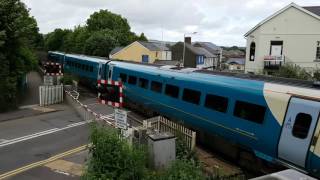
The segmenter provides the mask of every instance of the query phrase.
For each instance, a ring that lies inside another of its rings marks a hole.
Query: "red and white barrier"
[[[101,79],[102,80],[98,80],[98,87],[102,86],[103,85],[109,85],[118,86],[119,88],[119,102],[116,102],[101,100],[99,97],[98,102],[102,104],[106,104],[114,107],[123,107],[123,86],[122,82],[109,80],[105,80]],[[98,94],[98,98],[100,95],[101,94]]]

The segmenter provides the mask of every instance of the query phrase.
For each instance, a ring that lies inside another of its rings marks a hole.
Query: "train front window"
[[[174,98],[178,98],[179,94],[179,87],[173,85],[167,84],[165,90],[165,94],[169,96]]]
[[[200,101],[200,99],[201,93],[198,91],[193,90],[189,89],[186,88],[185,90],[184,88],[183,95],[182,99],[187,102],[194,103],[192,104],[196,104],[198,105]]]
[[[247,120],[253,122],[257,123],[262,124],[264,119],[265,115],[266,108],[263,106],[246,102],[240,101],[236,101],[236,103],[234,111],[234,116]]]
[[[148,83],[149,81],[148,80],[143,78],[139,78],[139,87],[146,89],[148,89]]]
[[[129,84],[136,85],[137,82],[137,78],[134,76],[129,76],[128,81]]]
[[[292,131],[293,136],[294,136],[301,139],[305,139],[308,135],[308,134],[312,120],[312,116],[308,114],[304,113],[301,113],[297,114],[294,125]]]

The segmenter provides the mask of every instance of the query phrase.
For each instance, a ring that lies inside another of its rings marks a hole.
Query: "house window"
[[[256,46],[255,42],[252,42],[250,46],[249,60],[252,61],[256,60],[255,59],[255,50]]]
[[[217,111],[226,113],[225,112],[227,111],[228,103],[228,99],[224,97],[210,94],[209,93],[206,97],[205,102],[205,107],[207,107],[207,108]]]
[[[165,94],[169,96],[174,98],[178,98],[179,94],[179,87],[172,85],[167,84],[165,90]]]
[[[316,54],[316,61],[320,61],[320,41],[317,41],[317,45]]]
[[[234,116],[247,120],[257,123],[262,124],[264,119],[265,115],[266,108],[263,106],[246,102],[240,101],[236,101],[236,103],[234,111]]]
[[[298,113],[300,114],[297,114],[294,125],[292,131],[293,136],[298,137],[296,138],[305,139],[308,135],[309,130],[312,120],[312,116],[308,114],[302,113]]]
[[[182,99],[187,102],[194,103],[192,104],[196,104],[198,105],[200,101],[200,99],[201,93],[198,91],[193,90],[189,89],[184,89],[183,94],[183,95]]]
[[[151,84],[151,90],[155,92],[161,93],[162,91],[162,83],[154,81],[152,81]]]
[[[143,78],[139,78],[139,87],[146,89],[148,89],[148,83],[149,81],[148,80]]]

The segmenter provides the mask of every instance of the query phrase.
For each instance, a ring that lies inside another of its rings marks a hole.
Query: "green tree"
[[[148,41],[147,37],[143,34],[145,33],[141,33],[139,37],[138,36],[138,40],[143,41]]]
[[[71,30],[55,29],[54,31],[46,35],[45,40],[46,43],[45,44],[47,50],[55,51],[60,50],[58,51],[62,51],[65,49],[62,49],[67,47],[64,44],[68,35],[72,32]]]
[[[38,31],[36,20],[32,17],[30,17],[29,12],[24,4],[18,0],[0,0],[0,60],[1,64],[0,69],[0,112],[16,106],[16,98],[18,90],[17,87],[27,72],[33,68],[36,64],[36,58],[33,51],[41,45],[42,38]]]
[[[108,30],[101,30],[103,31],[99,31],[92,33],[92,34],[85,42],[85,54],[97,56],[108,56],[109,52],[115,47],[117,46],[117,41],[114,37],[112,31]]]

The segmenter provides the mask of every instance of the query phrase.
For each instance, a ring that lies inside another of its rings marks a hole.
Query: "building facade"
[[[245,72],[250,73],[267,73],[275,71],[285,64],[297,65],[304,68],[309,72],[313,72],[316,68],[320,68],[320,6],[308,7],[301,7],[293,3],[292,3],[261,22],[247,33],[245,35],[247,40],[246,51],[246,55]]]
[[[121,47],[117,47],[113,50],[111,52],[109,56],[110,59],[116,59],[130,61],[137,62],[150,63],[154,63],[155,60],[171,60],[171,51],[166,46],[162,46],[154,43],[138,41],[136,41],[125,47],[119,48]]]

